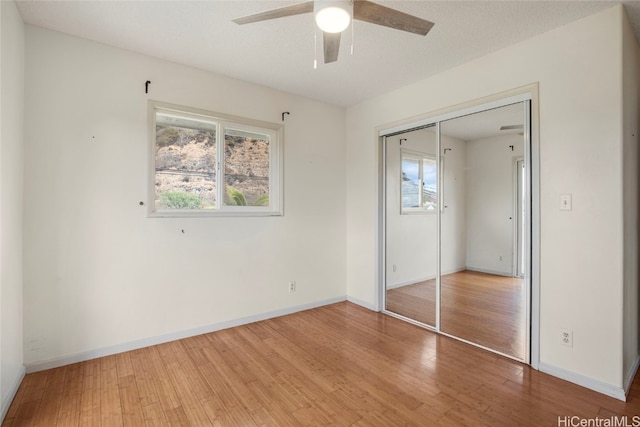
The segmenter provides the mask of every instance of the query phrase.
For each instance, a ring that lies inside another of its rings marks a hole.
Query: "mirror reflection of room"
[[[435,126],[387,138],[386,157],[386,310],[426,325],[436,327],[438,256],[440,263],[440,331],[521,360],[527,360],[526,305],[526,209],[527,187],[523,125],[524,107],[521,103],[440,122],[440,161],[437,165]],[[438,211],[440,215],[440,237],[438,241]],[[438,194],[437,177],[442,180]]]
[[[523,104],[515,104],[454,119],[441,123],[441,134],[463,141],[451,153],[461,149],[465,152],[459,157],[461,167],[452,169],[449,187],[445,183],[441,241],[443,257],[441,284],[441,331],[470,341],[522,360],[526,358],[525,284],[522,275],[518,270],[518,241],[523,241],[522,231],[517,225],[524,223],[522,205],[520,201],[524,198],[522,180],[524,161]],[[444,265],[445,260],[450,257],[457,259],[455,265]],[[443,151],[448,145],[443,142]]]
[[[435,326],[436,316],[435,302],[436,298],[437,252],[437,211],[439,204],[437,189],[438,169],[436,165],[436,143],[435,126],[405,133],[387,138],[386,157],[386,206],[386,273],[386,309],[403,316],[430,326]]]

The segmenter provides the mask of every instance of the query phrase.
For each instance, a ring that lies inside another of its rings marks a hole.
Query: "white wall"
[[[469,141],[467,145],[466,182],[467,182],[466,205],[467,209],[466,222],[467,242],[466,265],[469,269],[507,275],[513,274],[514,243],[514,225],[516,220],[514,214],[514,159],[524,156],[523,136],[512,134]],[[508,146],[514,146],[513,152]]]
[[[467,215],[466,196],[467,192],[466,183],[466,164],[468,154],[466,142],[441,134],[441,145],[443,177],[442,198],[443,209],[441,216],[441,273],[445,275],[464,270],[466,266]],[[451,149],[445,153],[443,152],[447,149]]]
[[[14,1],[1,1],[0,6],[0,172],[0,342],[0,422],[4,416],[24,374],[23,359],[23,329],[22,224],[23,152],[24,74],[24,61],[25,47],[23,22]]]
[[[623,315],[624,349],[623,371],[625,375],[625,387],[630,387],[634,375],[637,368],[639,349],[638,335],[639,331],[638,303],[639,295],[638,289],[640,254],[638,246],[639,196],[639,181],[638,164],[640,160],[638,145],[639,141],[638,130],[640,95],[640,49],[629,21],[625,18],[622,29],[623,53],[623,154],[624,246],[624,308]]]
[[[75,353],[96,355],[123,348],[123,344],[260,315],[345,299],[345,110],[337,107],[27,25],[25,114],[30,119],[25,131],[25,313],[25,361],[29,370],[71,361]],[[281,217],[177,219],[148,218],[140,201],[147,203],[147,103],[150,99],[278,123],[284,110],[292,112],[285,121],[285,215]],[[288,294],[288,280],[297,281],[297,292]],[[151,80],[149,95],[144,94],[145,80]]]
[[[598,388],[619,391],[623,382],[621,316],[623,294],[622,259],[623,253],[622,220],[622,128],[622,83],[621,30],[624,12],[622,6],[615,7],[504,49],[433,77],[367,101],[347,110],[347,288],[350,299],[374,307],[378,305],[377,257],[378,253],[378,189],[375,185],[363,192],[362,182],[377,183],[378,163],[376,128],[534,83],[539,81],[539,103],[533,106],[539,113],[539,129],[533,129],[540,142],[541,290],[540,361],[547,369]],[[559,211],[559,194],[573,193],[573,211]],[[561,346],[560,328],[574,330],[574,347]]]

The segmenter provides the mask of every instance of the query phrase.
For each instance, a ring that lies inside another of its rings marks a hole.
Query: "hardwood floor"
[[[386,290],[386,310],[396,313],[430,326],[435,327],[436,321],[436,280],[433,279]]]
[[[469,271],[442,276],[441,330],[450,334],[523,360],[525,355],[526,323],[525,319],[524,282],[520,279]],[[387,310],[435,327],[435,317],[436,285],[434,279],[394,289],[387,290]]]
[[[627,404],[533,370],[527,366],[379,313],[345,302],[204,335],[32,374],[26,376],[2,426],[119,426],[123,425],[248,426],[260,425],[267,426],[333,425],[342,426],[517,426],[558,426],[558,417],[573,416],[589,419],[625,415],[640,415],[640,382],[636,378]]]

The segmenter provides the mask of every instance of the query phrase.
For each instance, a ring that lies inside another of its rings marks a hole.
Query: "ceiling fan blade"
[[[341,35],[341,33],[331,33],[323,32],[323,38],[324,60],[325,64],[337,61],[339,50]]]
[[[359,20],[374,24],[386,26],[395,29],[425,36],[434,25],[434,23],[375,3],[365,0],[354,0],[353,18]]]
[[[314,1],[309,1],[307,2],[293,5],[244,17],[238,18],[232,21],[240,25],[273,19],[291,16],[313,12],[314,6]]]

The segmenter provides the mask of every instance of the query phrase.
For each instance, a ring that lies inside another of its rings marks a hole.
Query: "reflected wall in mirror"
[[[437,225],[438,194],[437,189],[438,170],[436,160],[436,143],[435,126],[393,136],[386,138],[385,157],[385,173],[386,197],[385,201],[386,233],[386,242],[385,255],[386,260],[385,297],[386,310],[430,326],[436,326],[436,288],[438,236]]]
[[[527,360],[525,340],[527,336],[525,265],[523,252],[526,194],[524,163],[525,140],[523,135],[524,103],[519,103],[441,122],[442,152],[451,148],[444,157],[447,164],[451,153],[462,151],[457,158],[462,163],[457,172],[444,170],[444,174],[457,173],[450,186],[444,185],[442,192],[444,208],[441,215],[441,244],[442,260],[440,322],[441,331],[522,360]],[[445,142],[445,136],[464,142],[452,148]],[[459,261],[454,265],[445,264],[448,257]]]

